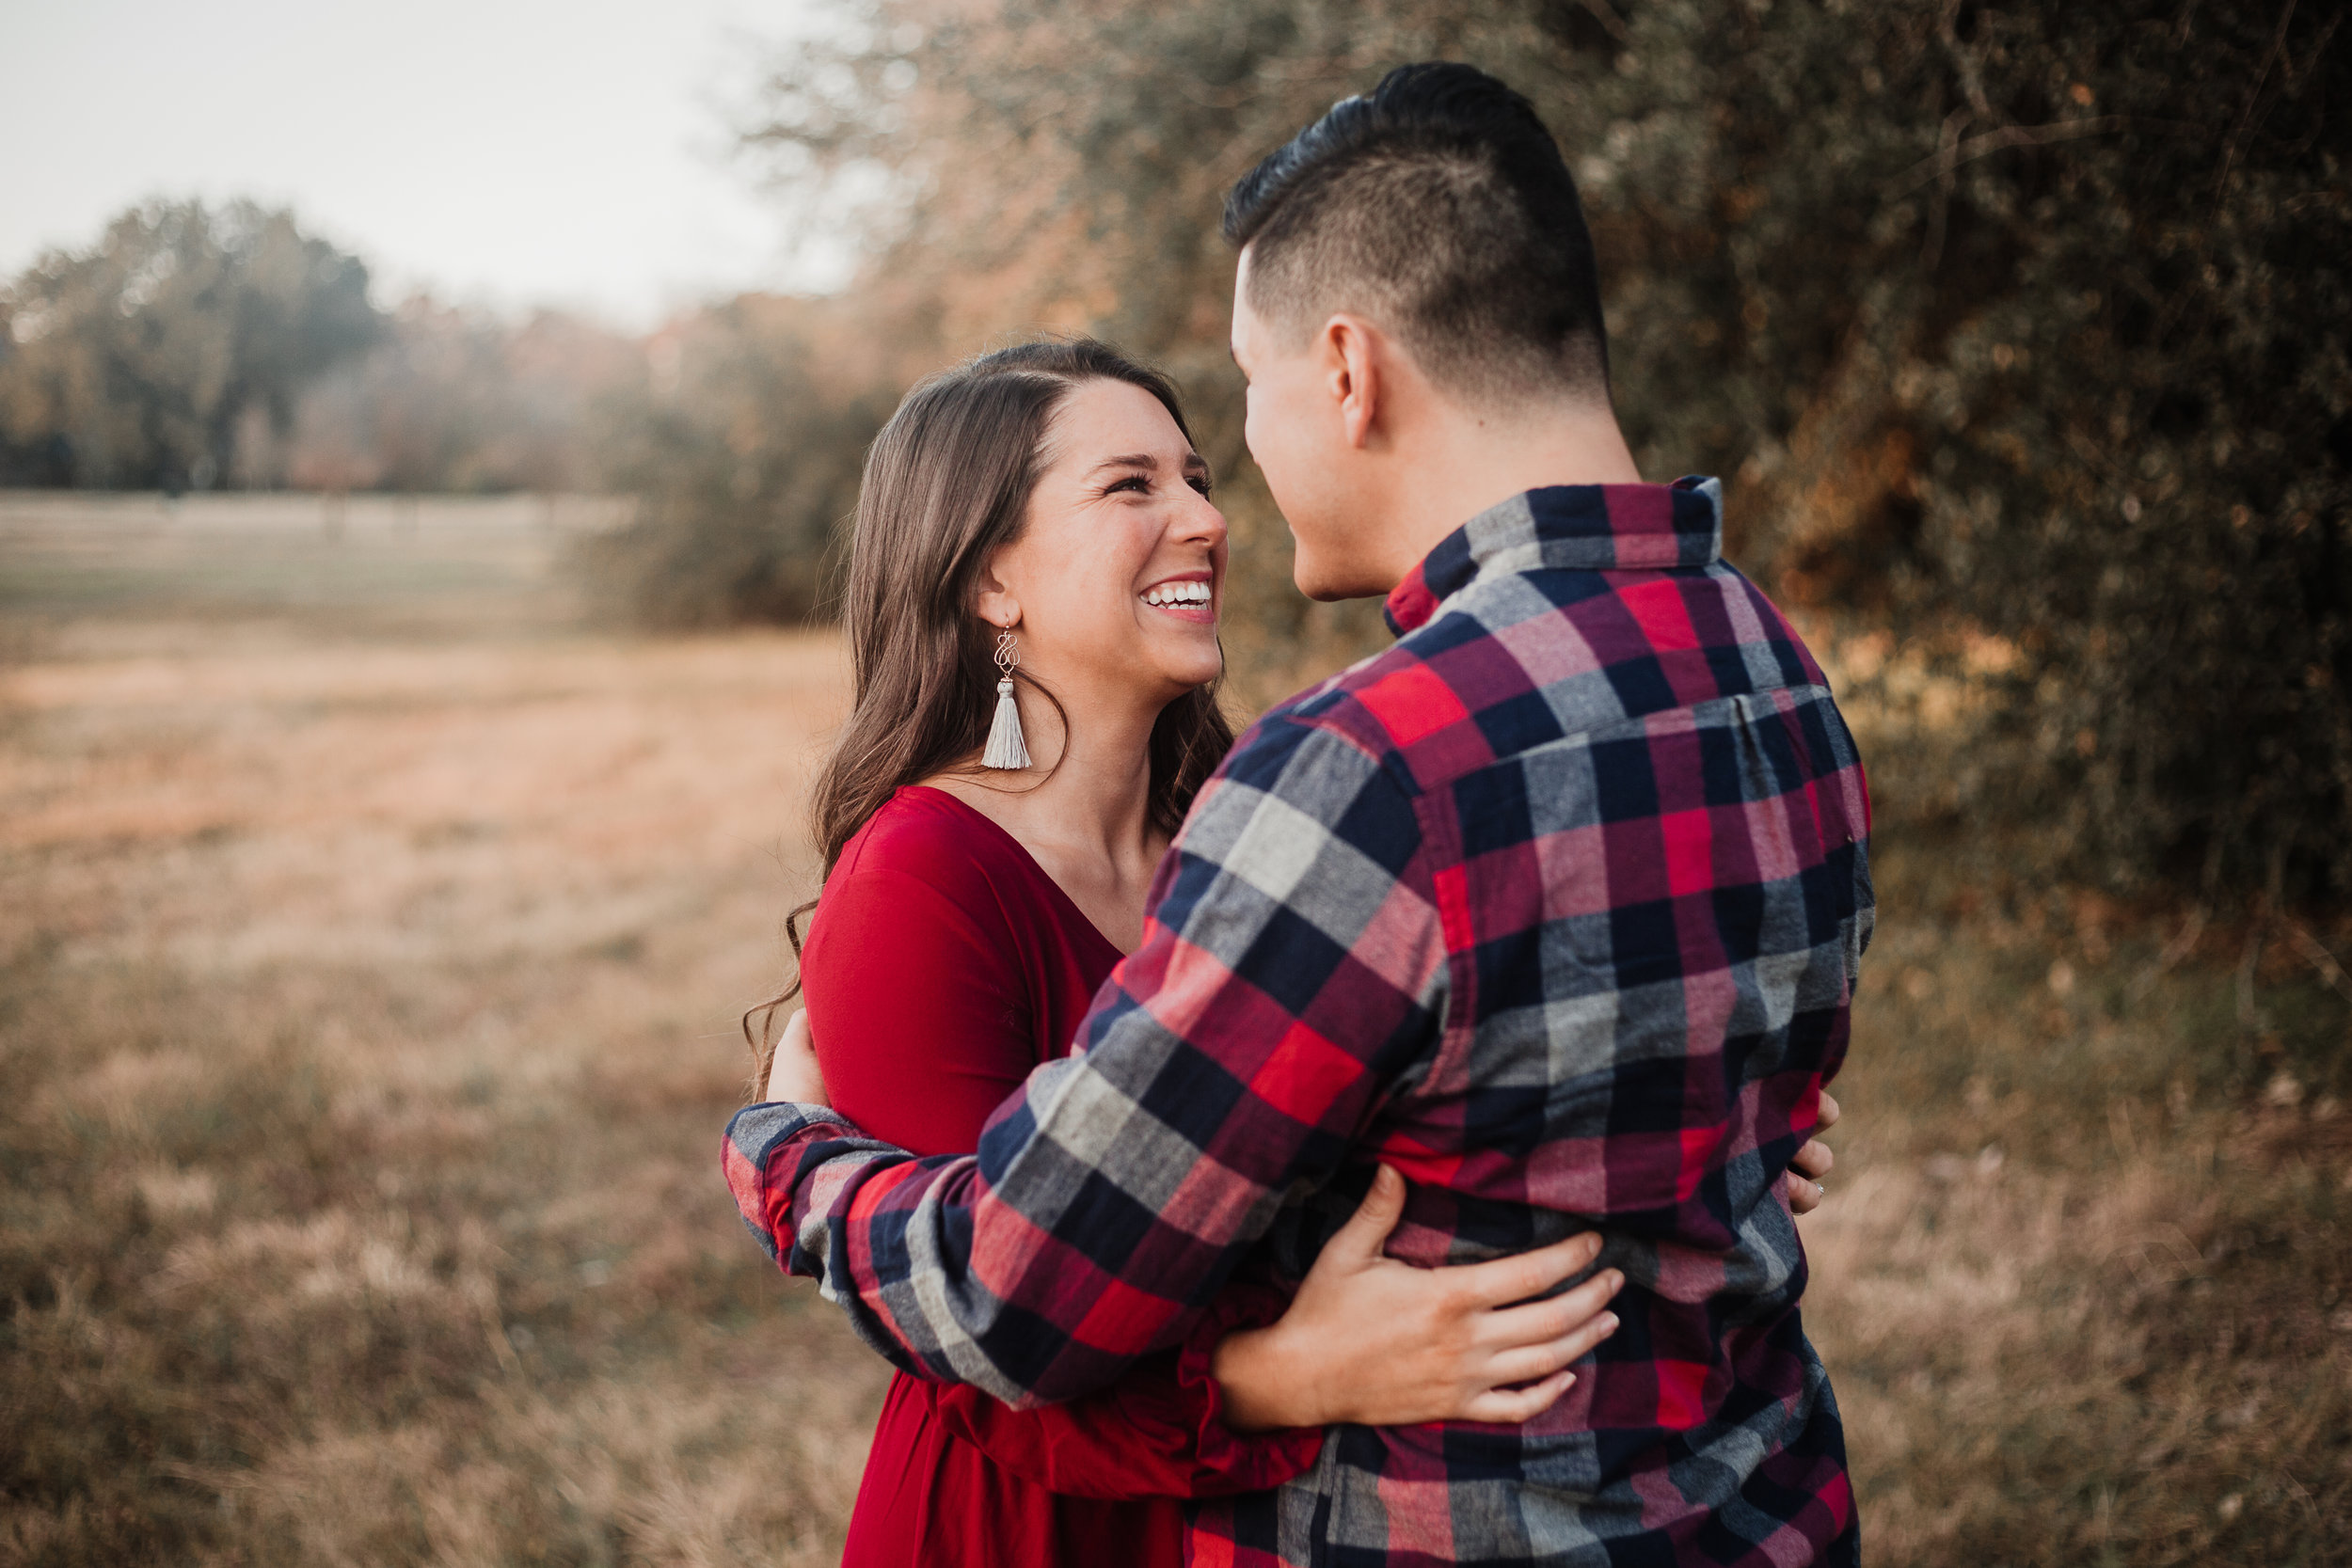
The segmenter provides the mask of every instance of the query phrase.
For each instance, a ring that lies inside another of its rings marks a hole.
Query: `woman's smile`
[[[1217,619],[1212,575],[1206,569],[1162,578],[1144,590],[1138,596],[1145,605],[1178,619],[1203,625],[1214,625]]]

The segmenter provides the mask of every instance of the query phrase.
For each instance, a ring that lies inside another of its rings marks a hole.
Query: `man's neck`
[[[1386,495],[1384,574],[1391,584],[1402,579],[1438,544],[1472,516],[1528,490],[1555,485],[1640,483],[1641,477],[1611,408],[1576,404],[1549,407],[1535,415],[1506,420],[1450,406],[1421,423],[1412,441],[1396,444],[1393,480]]]

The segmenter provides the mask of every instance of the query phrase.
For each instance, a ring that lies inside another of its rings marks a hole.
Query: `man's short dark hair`
[[[1368,94],[1344,99],[1236,183],[1225,204],[1224,235],[1251,253],[1247,298],[1252,309],[1278,326],[1302,332],[1333,309],[1359,309],[1395,334],[1433,383],[1483,403],[1564,391],[1607,400],[1607,356],[1595,256],[1576,187],[1556,143],[1529,101],[1492,75],[1458,63],[1422,63],[1394,69]]]

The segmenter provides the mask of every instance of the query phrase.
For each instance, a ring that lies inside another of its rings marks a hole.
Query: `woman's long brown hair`
[[[1073,388],[1096,379],[1124,382],[1152,394],[1192,440],[1177,391],[1168,377],[1093,340],[1034,341],[989,353],[924,381],[907,395],[868,451],[855,518],[842,608],[853,667],[853,706],[817,781],[810,812],[828,877],[850,838],[902,786],[976,762],[996,705],[992,631],[977,616],[977,578],[994,551],[1019,539],[1044,461],[1044,446],[1055,413]],[[1232,743],[1213,682],[1169,703],[1151,733],[1148,814],[1156,830],[1173,835],[1198,790]],[[797,972],[789,987],[746,1012],[742,1027],[755,1055],[754,1100],[763,1097],[774,1048],[769,1035],[774,1014],[802,990]],[[814,898],[790,911],[785,927],[797,961],[803,950],[802,920],[817,907]],[[1061,711],[1052,692],[1021,669],[1013,674]]]

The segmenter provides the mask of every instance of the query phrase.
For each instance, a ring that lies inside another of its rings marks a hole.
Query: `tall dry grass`
[[[832,642],[774,635],[639,645],[569,629],[536,535],[494,536],[425,527],[314,539],[164,529],[98,538],[20,529],[0,543],[0,582],[39,584],[9,606],[18,661],[0,673],[0,1560],[49,1562],[821,1562],[832,1559],[883,1373],[838,1323],[759,1260],[713,1176],[717,1134],[746,1071],[729,1015],[773,974],[777,915],[805,872],[793,833],[806,756],[839,701]]]
[[[841,698],[842,664],[828,638],[755,634],[649,642],[597,634],[548,578],[549,536],[436,515],[327,536],[217,522],[201,541],[151,517],[30,517],[0,508],[0,1561],[55,1563],[818,1563],[834,1555],[883,1372],[824,1307],[759,1260],[715,1179],[714,1143],[744,1070],[730,1015],[776,974],[778,916],[811,873],[797,830],[802,783]],[[2345,952],[2345,930],[2270,934],[2185,910],[2125,909],[2034,880],[2017,850],[1901,816],[1929,756],[1911,737],[1882,767],[1881,927],[1859,1011],[1832,1202],[1806,1228],[1816,1275],[1808,1313],[1840,1390],[1874,1562],[1963,1565],[2341,1561],[2352,1528],[2352,1139],[2345,1003],[2302,943]]]

